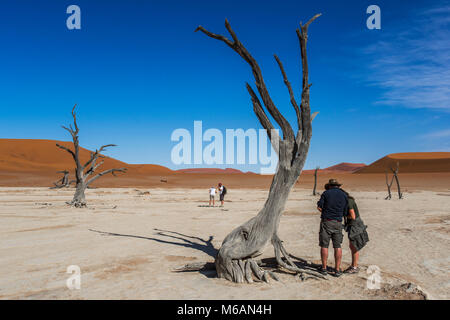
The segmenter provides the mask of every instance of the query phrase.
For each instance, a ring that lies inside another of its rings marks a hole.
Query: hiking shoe
[[[320,267],[319,266],[318,272],[324,275],[327,275],[328,273],[326,268]]]
[[[347,274],[357,274],[359,271],[360,270],[359,267],[355,267],[351,266],[345,270],[344,273]]]
[[[335,270],[335,271],[332,275],[335,277],[339,277],[344,273],[340,270]]]

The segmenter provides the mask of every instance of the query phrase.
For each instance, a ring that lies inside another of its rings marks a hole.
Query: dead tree
[[[86,163],[82,164],[80,159],[79,140],[78,136],[79,130],[76,119],[76,115],[75,111],[76,105],[72,108],[72,113],[74,124],[74,126],[70,125],[69,128],[61,126],[71,134],[73,140],[74,150],[68,148],[57,143],[56,146],[70,153],[75,163],[76,189],[72,201],[67,203],[76,207],[86,207],[85,191],[94,181],[103,176],[110,173],[115,176],[115,172],[125,172],[127,168],[109,169],[96,174],[96,170],[102,165],[104,161],[97,163],[98,158],[105,158],[101,154],[106,148],[115,146],[117,145],[111,144],[102,146],[94,152],[91,152],[90,158]]]
[[[399,200],[403,198],[403,195],[401,191],[398,175],[399,168],[399,164],[397,161],[396,167],[395,169],[391,167],[390,169],[393,174],[390,184],[388,180],[388,173],[386,169],[385,173],[386,179],[386,183],[388,190],[388,196],[384,199],[386,200],[390,200],[392,197],[391,193],[391,189],[394,179],[395,179],[397,187]]]
[[[398,195],[399,199],[402,199],[403,197],[401,190],[398,176],[399,166],[399,162],[397,162],[395,170],[394,168],[391,168],[391,170],[393,174],[393,179],[394,177],[397,185]]]
[[[388,172],[386,169],[385,173],[386,183],[388,191],[388,196],[384,199],[386,200],[390,200],[392,197],[391,193],[391,189],[394,179],[394,177],[392,177],[390,184],[389,181],[388,176]]]
[[[298,130],[296,136],[291,126],[275,105],[270,96],[264,81],[261,70],[257,62],[240,41],[226,19],[225,26],[231,36],[232,40],[222,35],[212,33],[201,26],[195,29],[214,39],[222,41],[237,53],[250,65],[255,81],[257,90],[266,109],[282,130],[283,138],[279,136],[272,123],[268,117],[259,98],[251,86],[247,82],[246,86],[252,101],[253,109],[261,124],[265,128],[275,150],[278,150],[279,160],[276,172],[273,178],[268,197],[264,206],[256,216],[235,229],[226,236],[215,259],[215,266],[219,278],[223,278],[235,282],[253,282],[253,275],[260,280],[268,281],[270,276],[276,280],[277,278],[274,273],[262,270],[254,259],[261,254],[266,246],[271,243],[274,248],[276,260],[279,266],[297,274],[309,274],[323,278],[323,276],[315,271],[302,269],[295,264],[285,249],[282,242],[278,236],[278,230],[280,219],[290,192],[293,186],[297,181],[306,160],[312,134],[312,120],[316,114],[311,114],[310,107],[310,85],[308,79],[308,67],[306,46],[308,27],[321,14],[317,14],[304,25],[300,24],[300,29],[296,30],[300,45],[302,68],[302,90],[300,107],[295,98],[293,90],[279,58],[275,55],[275,59],[279,67],[290,97],[290,101],[296,113]]]
[[[52,184],[54,184],[54,186],[49,189],[57,189],[61,188],[68,187],[70,186],[69,175],[69,171],[65,170],[63,171],[57,171],[57,173],[62,173],[63,175],[63,177]]]
[[[314,180],[313,195],[314,196],[316,195],[317,179],[317,175],[319,168],[319,166],[317,166],[314,172]]]

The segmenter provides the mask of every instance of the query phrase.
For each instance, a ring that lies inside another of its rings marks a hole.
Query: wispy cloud
[[[450,129],[443,129],[445,130],[436,131],[425,134],[420,137],[424,138],[430,138],[434,139],[445,138],[450,138]]]
[[[430,132],[417,136],[420,145],[421,143],[425,150],[430,151],[442,151],[440,152],[449,151],[450,153],[450,128],[448,129],[444,129]]]
[[[384,92],[381,98],[377,103],[382,104],[397,105],[412,108],[427,108],[450,112],[450,4],[445,6],[437,7],[416,14],[413,18],[414,24],[402,24],[402,28],[407,30],[395,32],[389,31],[382,40],[365,48],[364,52],[371,60],[369,82],[382,88]]]

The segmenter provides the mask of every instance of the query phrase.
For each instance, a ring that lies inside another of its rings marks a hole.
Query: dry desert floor
[[[99,188],[87,190],[88,207],[81,209],[70,208],[64,203],[72,198],[73,189],[51,190],[44,188],[2,187],[0,193],[0,299],[7,299],[419,299],[423,298],[450,299],[450,190],[405,192],[404,199],[384,200],[385,192],[349,190],[357,199],[362,218],[368,226],[370,242],[361,252],[362,271],[358,274],[320,280],[310,279],[303,281],[294,275],[279,270],[280,282],[236,284],[215,277],[215,271],[203,271],[176,273],[173,269],[191,262],[212,261],[223,239],[232,229],[255,215],[265,202],[267,190],[234,189],[229,191],[225,207],[207,208],[208,190],[190,189]],[[291,194],[280,225],[279,234],[290,254],[317,263],[320,258],[318,243],[319,216],[316,210],[317,197],[312,196],[310,190],[295,189]],[[67,289],[66,282],[70,275],[66,272],[69,265],[78,265],[81,271],[81,289]],[[367,269],[374,270],[379,267],[381,278],[380,289],[368,289],[366,280],[375,278]],[[343,263],[345,268],[350,262],[348,241],[345,237]],[[273,249],[268,245],[262,257],[273,258]],[[328,265],[333,266],[331,254]]]

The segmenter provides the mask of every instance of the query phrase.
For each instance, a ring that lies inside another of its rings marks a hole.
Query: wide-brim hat
[[[325,183],[325,188],[329,187],[330,186],[337,186],[339,187],[343,185],[341,184],[335,179],[329,179],[328,183],[326,185]]]

